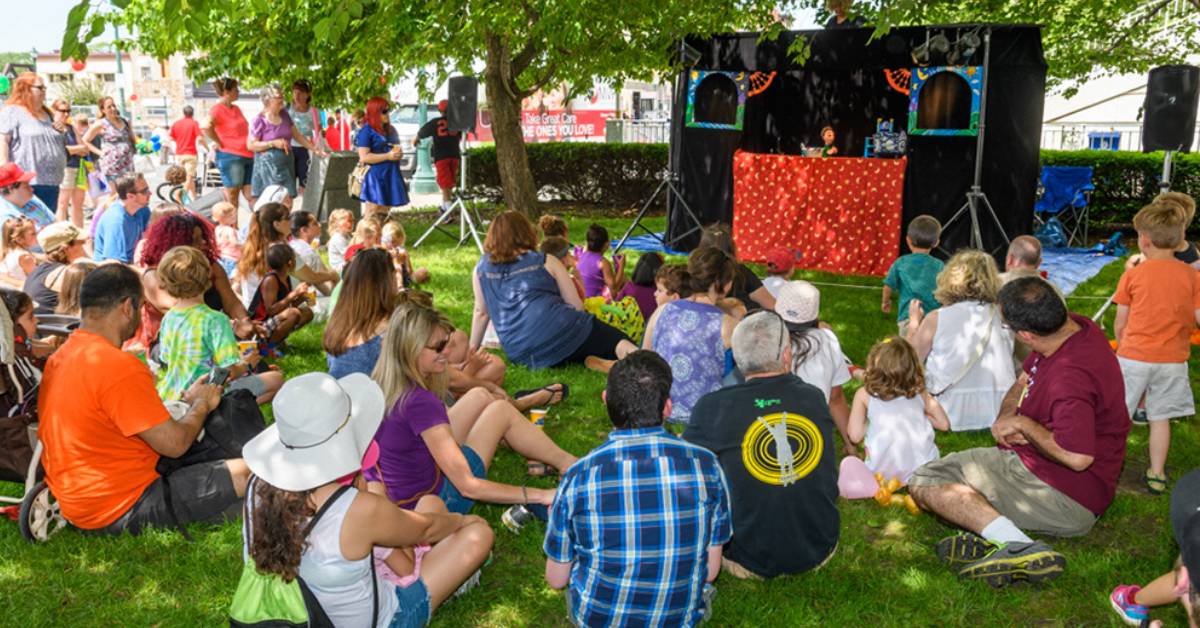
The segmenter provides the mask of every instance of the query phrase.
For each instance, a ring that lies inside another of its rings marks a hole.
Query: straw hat
[[[305,491],[336,480],[360,469],[366,452],[383,418],[385,399],[380,387],[365,374],[355,373],[337,380],[326,373],[312,372],[287,380],[272,403],[275,422],[243,447],[243,457],[253,473],[276,488],[289,491]]]

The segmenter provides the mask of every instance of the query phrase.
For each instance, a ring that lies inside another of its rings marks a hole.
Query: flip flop
[[[1144,475],[1144,482],[1148,491],[1154,495],[1158,495],[1162,494],[1166,491],[1167,483],[1167,479],[1165,475],[1161,476],[1153,476],[1148,469]]]
[[[527,463],[527,475],[534,477],[556,477],[559,475],[557,469],[550,465],[538,461],[528,460]]]
[[[551,393],[550,401],[543,405],[553,405],[568,400],[570,389],[568,384],[564,383],[554,383],[541,388],[520,390],[513,394],[513,399],[515,400],[544,391]],[[557,394],[561,391],[561,398],[557,401],[553,400],[555,394]],[[552,387],[558,384],[562,390],[554,390]]]

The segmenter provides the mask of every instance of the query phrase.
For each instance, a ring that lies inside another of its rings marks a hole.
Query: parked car
[[[418,113],[418,105],[414,103],[406,103],[393,106],[391,110],[390,121],[397,132],[404,152],[400,167],[404,179],[410,179],[415,171],[417,163],[415,150],[411,144],[420,129]],[[436,104],[427,104],[427,119],[431,119],[440,115],[437,110]]]

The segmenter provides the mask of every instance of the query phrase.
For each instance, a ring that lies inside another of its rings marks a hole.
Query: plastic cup
[[[244,340],[242,341],[238,341],[239,354],[245,355],[257,350],[258,345],[257,341],[251,340]]]
[[[530,409],[529,414],[529,419],[534,425],[540,429],[544,429],[544,419],[548,409],[542,408],[536,408],[534,409]]]

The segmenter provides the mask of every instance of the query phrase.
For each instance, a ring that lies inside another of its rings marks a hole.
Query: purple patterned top
[[[653,331],[652,349],[666,360],[671,367],[673,378],[670,394],[673,407],[669,421],[688,424],[694,404],[704,395],[720,388],[725,364],[725,346],[721,335],[723,311],[713,305],[685,300],[678,300],[664,304]]]

